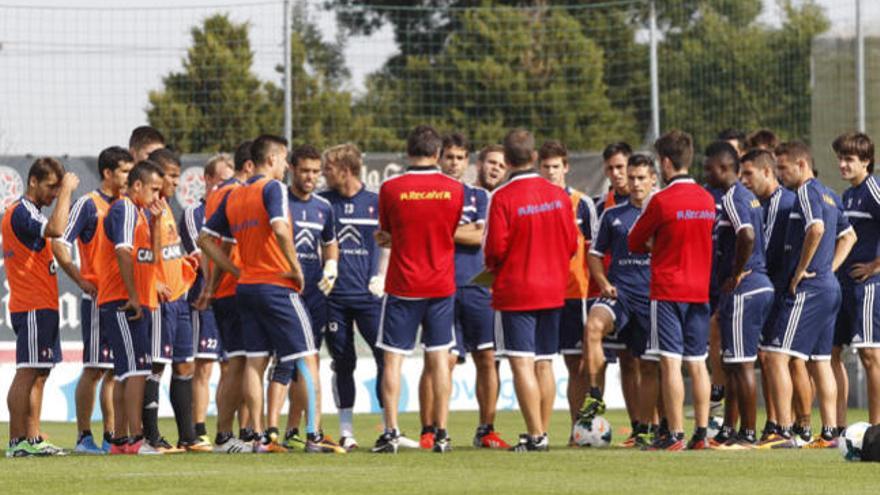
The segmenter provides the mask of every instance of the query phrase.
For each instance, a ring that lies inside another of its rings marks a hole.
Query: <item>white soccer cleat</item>
[[[250,453],[254,452],[252,443],[243,441],[234,437],[221,444],[214,445],[213,450],[214,453],[227,454]]]

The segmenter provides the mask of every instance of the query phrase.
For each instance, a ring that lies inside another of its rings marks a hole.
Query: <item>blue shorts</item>
[[[382,302],[379,331],[376,342],[377,347],[386,351],[402,354],[409,354],[414,350],[417,343],[417,336],[420,324],[422,329],[421,342],[427,352],[451,349],[455,344],[454,317],[454,296],[438,298],[406,299],[387,294]]]
[[[160,314],[159,321],[154,323],[151,338],[151,344],[152,362],[160,364],[174,362],[174,363],[191,362],[194,358],[194,345],[193,330],[190,312],[190,307],[185,297],[181,297],[174,301],[165,302],[160,304]]]
[[[472,286],[458,287],[455,297],[455,305],[454,314],[455,318],[456,344],[451,352],[459,356],[463,356],[467,353],[494,348],[494,339],[495,313],[491,306],[491,295],[487,288]]]
[[[559,344],[558,353],[565,355],[581,355],[583,351],[583,336],[587,318],[587,303],[586,299],[566,299],[564,305],[561,309],[559,332],[558,340]]]
[[[137,320],[128,320],[128,314],[117,310],[121,306],[127,301],[121,300],[107,303],[100,306],[100,324],[105,329],[110,341],[114,357],[114,373],[117,380],[124,380],[131,376],[143,376],[151,374],[151,329],[154,325],[154,317],[158,314],[158,310],[143,309],[143,317]]]
[[[246,353],[244,342],[244,332],[235,296],[231,296],[214,300],[212,306],[220,337],[219,338],[222,352],[227,358],[244,357]]]
[[[759,344],[759,350],[763,351],[767,349],[775,333],[775,328],[780,309],[783,303],[787,289],[774,287],[774,297],[773,302],[769,310],[762,329],[761,338]]]
[[[559,324],[562,312],[561,308],[527,311],[500,311],[499,325],[496,329],[496,341],[499,356],[512,357],[533,357],[537,360],[551,360],[558,351],[559,347]]]
[[[52,368],[63,359],[60,343],[59,316],[58,310],[46,309],[40,309],[23,312],[11,313],[10,317],[13,330],[16,336],[16,358],[17,368]]]
[[[722,361],[727,364],[754,362],[757,358],[758,345],[766,319],[774,303],[775,295],[773,288],[766,276],[754,273],[747,276],[731,294],[722,294],[719,301],[718,316],[721,334]]]
[[[326,325],[327,310],[326,297],[319,291],[311,291],[303,297],[310,316],[313,333],[317,348],[320,348],[322,340],[323,329]],[[281,362],[276,359],[269,373],[270,379],[275,382],[287,385],[296,377],[295,361],[291,360],[289,361]]]
[[[851,345],[853,336],[855,312],[862,312],[862,307],[853,307],[856,303],[854,291],[852,286],[845,284],[841,284],[841,307],[836,317],[833,341],[833,346],[842,347]]]
[[[274,353],[280,362],[288,361],[318,353],[308,312],[299,294],[289,288],[265,284],[239,284],[236,290],[236,300],[241,319],[242,327],[247,329],[244,333],[245,350],[248,357],[267,357]]]
[[[207,360],[219,360],[223,357],[221,339],[215,316],[211,308],[200,312],[192,308],[190,310],[193,339],[193,346],[195,350],[195,358]]]
[[[599,298],[593,306],[609,312],[614,322],[614,332],[606,336],[603,341],[603,348],[616,351],[628,349],[634,357],[638,357],[644,354],[647,347],[650,325],[650,301],[648,296],[618,288],[618,299]]]
[[[840,314],[847,313],[850,325],[847,332],[849,343],[855,348],[880,348],[880,302],[876,298],[876,289],[880,286],[880,282],[864,284],[855,284],[847,288],[846,284],[842,286],[843,292],[843,301]]]
[[[838,282],[832,277],[826,277],[824,281],[814,279],[802,282],[795,295],[787,292],[781,305],[774,333],[765,350],[769,352],[778,352],[805,360],[829,360],[832,352],[836,319],[841,303],[841,294]]]
[[[100,318],[96,300],[84,295],[80,301],[83,350],[83,368],[98,368],[113,369],[113,355],[109,340],[100,323]]]
[[[651,299],[650,304],[650,337],[645,357],[651,359],[652,355],[656,359],[662,356],[681,359],[687,361],[704,361],[708,355],[708,332],[710,313],[709,303],[686,303],[655,300]]]

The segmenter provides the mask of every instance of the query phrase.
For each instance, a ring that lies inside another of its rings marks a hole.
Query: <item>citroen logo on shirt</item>
[[[311,251],[315,251],[315,237],[313,233],[308,229],[302,229],[296,232],[295,239],[295,246],[298,250],[302,246],[307,247]]]
[[[337,235],[340,244],[343,244],[346,240],[350,240],[356,244],[360,245],[364,242],[361,234],[359,230],[353,225],[344,225],[339,231]]]

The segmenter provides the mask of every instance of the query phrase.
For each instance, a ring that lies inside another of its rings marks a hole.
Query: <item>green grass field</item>
[[[459,412],[451,415],[450,430],[455,451],[447,455],[405,450],[396,456],[369,454],[368,449],[378,434],[379,417],[375,415],[357,415],[356,429],[363,448],[349,455],[306,455],[302,453],[266,455],[238,455],[188,454],[153,457],[120,456],[0,459],[0,478],[3,493],[187,493],[275,493],[283,490],[295,493],[495,493],[620,493],[626,491],[655,494],[676,493],[735,493],[739,495],[761,493],[878,493],[880,482],[880,464],[844,462],[836,450],[763,451],[651,453],[619,448],[595,449],[571,449],[564,446],[568,437],[566,413],[556,413],[551,434],[552,447],[549,453],[519,454],[470,448],[476,412]],[[518,412],[500,412],[495,428],[511,443],[523,426]],[[56,444],[72,448],[76,435],[73,424],[51,423],[43,427]],[[625,413],[611,410],[606,416],[616,428],[614,443],[625,438]],[[419,432],[417,415],[403,415],[401,426],[414,439]],[[176,431],[171,420],[162,420],[162,432],[171,439]],[[327,432],[336,435],[336,417],[326,416]],[[852,411],[849,422],[864,420],[865,411]]]

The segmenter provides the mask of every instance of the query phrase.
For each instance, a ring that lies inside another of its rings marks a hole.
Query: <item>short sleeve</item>
[[[843,235],[848,231],[852,229],[852,227],[849,221],[846,217],[842,205],[838,205],[836,209],[837,213],[836,224],[836,232],[835,232],[837,239]]]
[[[92,199],[87,194],[78,199],[74,204],[68,218],[68,223],[62,236],[59,240],[65,245],[70,246],[79,238],[85,241],[89,238],[94,235],[95,229],[97,222],[97,210]]]
[[[820,193],[813,188],[809,187],[809,183],[801,186],[797,191],[797,198],[800,206],[803,212],[804,222],[804,226],[805,232],[812,224],[819,223],[823,223],[823,219],[821,215],[822,211],[822,199]]]
[[[203,220],[196,214],[200,208],[196,207],[189,207],[184,210],[181,220],[178,224],[179,233],[183,246],[187,253],[192,254],[200,252],[197,243],[198,236]]]
[[[235,243],[229,224],[226,212],[227,204],[229,197],[229,193],[227,193],[214,213],[206,221],[202,228],[202,231],[214,237],[221,238],[226,241]]]
[[[579,200],[577,216],[576,218],[581,233],[587,241],[592,241],[598,227],[598,221],[594,204],[588,197],[584,196]]]
[[[21,243],[35,250],[43,249],[44,244],[44,239],[45,229],[48,222],[38,209],[31,204],[22,200],[12,212],[11,224],[13,232]]]
[[[729,220],[735,232],[739,232],[743,228],[754,228],[750,221],[750,207],[743,197],[736,197],[733,192],[734,188],[730,193],[726,194],[722,197],[722,212]]]
[[[283,183],[277,180],[272,180],[265,185],[263,189],[263,203],[269,218],[270,223],[280,220],[290,223],[289,214],[289,203],[287,199],[286,189]]]
[[[133,203],[129,201],[117,201],[110,209],[105,220],[105,230],[106,234],[116,249],[133,249],[135,231],[137,220],[137,210]]]
[[[333,208],[329,206],[322,211],[324,218],[324,224],[321,233],[321,238],[324,245],[330,244],[336,241],[336,235],[335,216],[333,210]]]

